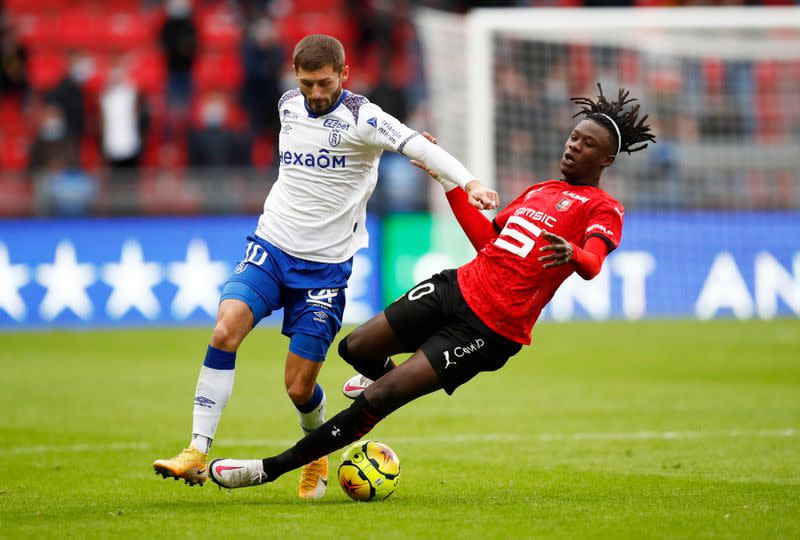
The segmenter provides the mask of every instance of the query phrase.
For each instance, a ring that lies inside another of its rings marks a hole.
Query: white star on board
[[[180,319],[185,319],[197,308],[202,308],[211,318],[216,315],[220,294],[219,285],[225,282],[229,274],[229,265],[220,261],[210,261],[208,247],[204,240],[195,238],[188,245],[185,262],[169,263],[169,280],[178,286],[178,292],[173,300],[171,308],[174,316]]]
[[[7,247],[4,243],[0,243],[0,310],[5,310],[14,320],[21,321],[27,316],[27,310],[24,301],[19,293],[19,289],[30,281],[30,273],[26,265],[11,265]]]
[[[49,321],[55,319],[64,309],[69,309],[83,320],[89,319],[93,313],[93,306],[85,289],[96,281],[96,273],[92,264],[78,264],[74,246],[69,240],[62,240],[56,248],[54,264],[39,264],[36,271],[36,280],[48,290],[40,306],[40,314],[43,319]]]
[[[158,263],[145,263],[140,243],[136,240],[128,239],[123,246],[119,263],[111,263],[104,265],[102,272],[102,280],[114,288],[106,306],[106,312],[111,319],[121,319],[130,309],[135,308],[146,318],[151,320],[156,318],[160,311],[160,304],[151,288],[162,280],[163,273]]]

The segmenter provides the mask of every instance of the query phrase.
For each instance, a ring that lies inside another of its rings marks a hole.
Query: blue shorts
[[[318,338],[325,350],[329,347],[342,325],[342,317],[345,306],[345,289],[352,270],[352,259],[341,263],[323,263],[310,261],[291,256],[265,240],[254,236],[249,236],[245,256],[226,283],[220,300],[231,299],[239,300],[249,305],[254,317],[254,326],[277,309],[284,308],[282,333],[291,338],[295,333]],[[317,361],[325,357],[320,358],[309,358]]]

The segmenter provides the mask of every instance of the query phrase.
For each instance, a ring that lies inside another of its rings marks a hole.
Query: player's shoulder
[[[281,97],[278,102],[278,107],[279,109],[285,105],[292,100],[299,97],[302,99],[302,95],[299,89],[295,88],[284,93]]]
[[[622,223],[625,217],[623,205],[611,194],[599,187],[596,187],[591,190],[590,202],[587,208],[588,211],[587,216],[589,219],[598,218],[603,215],[615,215]]]
[[[343,108],[348,111],[353,118],[354,122],[358,125],[359,119],[362,115],[362,111],[369,111],[372,105],[367,97],[345,90],[344,89],[345,94],[342,103]]]
[[[624,215],[624,208],[621,202],[608,192],[600,188],[596,188],[597,196],[597,207],[609,208],[614,209],[622,216]]]

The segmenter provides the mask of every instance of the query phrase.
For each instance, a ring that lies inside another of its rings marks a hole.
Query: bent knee
[[[211,341],[211,345],[216,348],[233,352],[237,350],[247,332],[247,331],[237,327],[238,326],[223,319],[217,322],[212,333]]]
[[[291,381],[287,380],[285,383],[287,395],[295,405],[302,405],[308,402],[311,398],[317,383],[309,384],[299,381]]]

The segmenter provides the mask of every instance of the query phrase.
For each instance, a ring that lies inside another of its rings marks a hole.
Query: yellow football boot
[[[321,498],[325,493],[328,481],[328,457],[325,456],[302,467],[299,488],[299,495],[301,499],[315,500]]]
[[[164,478],[184,479],[186,483],[191,486],[198,484],[202,486],[208,477],[208,455],[193,447],[190,447],[185,449],[178,455],[170,459],[157,460],[152,464],[156,474],[160,475]]]

